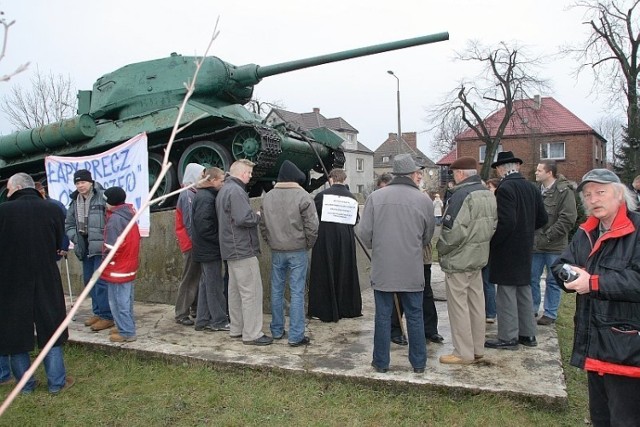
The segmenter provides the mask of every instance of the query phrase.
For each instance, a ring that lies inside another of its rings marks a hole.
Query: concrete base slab
[[[136,302],[134,308],[137,324],[137,341],[123,344],[109,342],[109,331],[93,332],[82,323],[91,315],[89,300],[81,305],[75,322],[70,325],[70,341],[98,346],[119,347],[125,350],[147,353],[162,357],[188,358],[196,361],[295,371],[330,376],[338,376],[358,380],[390,383],[399,385],[434,386],[466,391],[474,393],[481,392],[503,393],[537,401],[544,405],[567,405],[567,395],[555,326],[538,326],[538,346],[534,348],[520,346],[516,351],[487,349],[483,359],[471,365],[445,365],[438,362],[439,356],[453,352],[446,302],[436,301],[439,317],[439,332],[446,339],[443,344],[428,343],[428,359],[425,374],[414,374],[408,359],[408,348],[391,343],[391,361],[389,372],[384,374],[377,373],[370,367],[373,344],[374,312],[373,291],[369,288],[362,290],[364,316],[353,319],[343,319],[336,323],[324,323],[318,320],[308,320],[307,334],[312,340],[310,346],[291,348],[285,339],[276,341],[271,346],[260,347],[244,345],[240,339],[231,339],[227,332],[197,332],[194,328],[175,324],[173,305]],[[444,280],[442,273],[434,263],[432,286],[436,293],[441,291]],[[495,337],[498,326],[487,324],[487,337]],[[269,335],[270,315],[265,315],[263,330]]]

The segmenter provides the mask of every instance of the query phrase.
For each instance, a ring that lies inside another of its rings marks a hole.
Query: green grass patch
[[[559,320],[557,324],[569,396],[568,408],[549,409],[514,397],[485,393],[472,394],[426,386],[405,388],[352,381],[346,379],[319,377],[296,373],[177,362],[145,357],[124,351],[94,349],[80,345],[68,345],[65,349],[65,358],[69,373],[76,378],[76,386],[56,397],[46,392],[46,378],[41,367],[36,374],[42,385],[31,395],[18,397],[0,420],[0,426],[212,426],[276,425],[311,426],[385,426],[389,425],[470,426],[583,426],[588,415],[586,377],[584,372],[567,365],[571,348],[574,299],[573,295],[564,295]],[[4,399],[10,390],[6,387],[0,389],[0,398]]]

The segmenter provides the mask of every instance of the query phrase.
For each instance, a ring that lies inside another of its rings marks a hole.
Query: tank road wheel
[[[232,144],[232,151],[234,159],[247,159],[255,162],[256,157],[261,149],[261,136],[252,128],[248,128],[242,130],[234,136]]]
[[[175,169],[175,166],[172,166],[164,177],[153,198],[159,197],[170,193],[179,187]],[[148,170],[149,188],[150,190],[160,175],[163,159],[163,155],[156,153],[149,153],[148,164]],[[175,197],[170,197],[152,206],[150,210],[157,210],[171,206]]]
[[[182,181],[185,169],[188,163],[196,163],[206,167],[217,167],[227,172],[234,160],[228,150],[222,144],[210,141],[200,141],[189,145],[183,153],[178,163],[178,176],[181,183]]]

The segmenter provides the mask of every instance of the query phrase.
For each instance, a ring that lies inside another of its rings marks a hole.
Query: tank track
[[[275,130],[267,127],[254,127],[255,131],[260,135],[261,145],[261,149],[257,156],[253,170],[252,178],[249,184],[250,186],[254,184],[270,170],[274,167],[282,151],[281,142],[281,138]]]

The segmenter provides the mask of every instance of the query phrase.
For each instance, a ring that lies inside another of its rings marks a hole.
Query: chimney
[[[402,134],[402,138],[407,144],[410,147],[414,150],[417,150],[417,132],[403,132]]]
[[[318,114],[320,113],[320,108],[316,107],[313,108],[313,113]]]
[[[534,103],[534,109],[539,110],[541,106],[541,97],[538,93],[538,95],[534,95],[534,99],[533,97]]]

